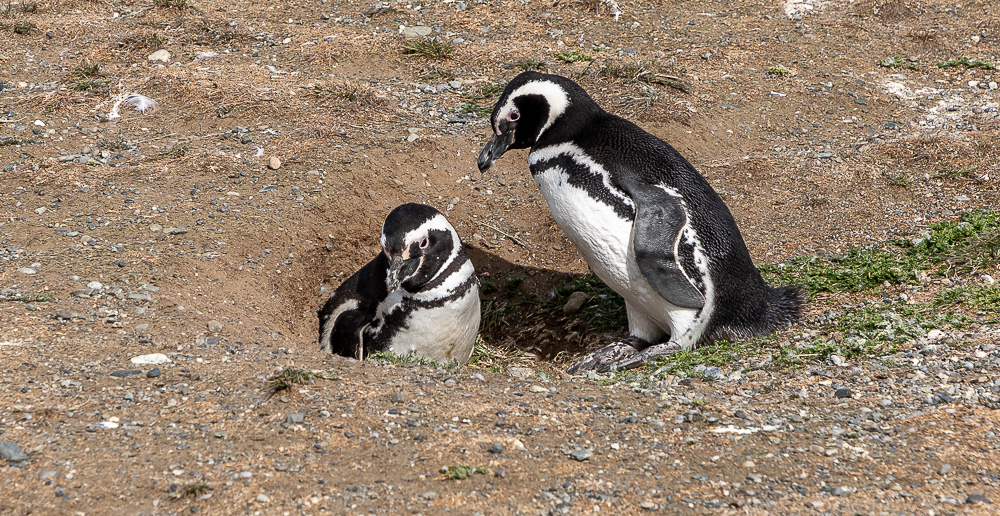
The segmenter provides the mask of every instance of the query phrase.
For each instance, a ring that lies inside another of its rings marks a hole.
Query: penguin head
[[[541,137],[560,117],[564,118],[571,103],[571,99],[589,100],[587,94],[571,80],[558,76],[529,71],[520,74],[510,81],[494,107],[491,116],[491,126],[494,133],[480,154],[477,163],[480,170],[485,171],[501,156],[509,149],[527,148],[533,146]]]
[[[458,255],[461,245],[458,235],[442,213],[434,208],[423,204],[409,203],[398,207],[391,212],[383,224],[381,239],[383,251],[389,263],[386,279],[386,286],[390,292],[400,288],[412,293],[418,292]]]

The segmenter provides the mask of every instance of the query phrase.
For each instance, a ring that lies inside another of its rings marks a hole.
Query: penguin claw
[[[567,369],[567,373],[574,374],[590,370],[602,371],[606,371],[608,365],[623,361],[636,354],[644,347],[649,345],[637,337],[632,336],[615,342],[589,354],[576,361]]]
[[[630,356],[621,359],[612,363],[603,364],[596,370],[600,372],[615,371],[632,369],[645,364],[661,356],[671,355],[685,349],[679,344],[672,341],[671,341],[650,346]]]

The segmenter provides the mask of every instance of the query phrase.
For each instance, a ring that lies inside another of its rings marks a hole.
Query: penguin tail
[[[769,289],[769,297],[766,303],[764,320],[768,333],[791,325],[801,317],[806,297],[799,286],[787,286]]]

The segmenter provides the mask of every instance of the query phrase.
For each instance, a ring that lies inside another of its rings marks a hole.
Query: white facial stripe
[[[436,215],[415,229],[408,232],[404,235],[403,241],[404,249],[409,247],[411,244],[428,235],[429,231],[436,229],[438,230],[453,231],[452,227],[445,217],[440,214]]]
[[[549,106],[548,119],[539,132],[537,137],[540,137],[568,107],[569,101],[567,92],[556,83],[548,81],[533,81],[520,86],[510,94],[506,102],[497,114],[497,121],[505,119],[514,107],[514,100],[518,97],[525,95],[540,95],[545,98]],[[499,136],[499,129],[495,126],[494,131]]]
[[[579,164],[596,175],[600,176],[603,184],[614,196],[619,198],[626,206],[635,207],[631,198],[617,188],[611,185],[610,178],[610,173],[601,165],[595,161],[589,156],[579,147],[570,143],[563,143],[532,151],[529,155],[529,165],[534,165],[541,162],[553,159],[563,154],[567,155]]]

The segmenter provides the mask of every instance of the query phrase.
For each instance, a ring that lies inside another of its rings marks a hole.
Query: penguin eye
[[[427,237],[423,237],[419,242],[419,245],[418,243],[420,249],[425,249],[427,248],[429,244],[429,240]]]
[[[519,120],[520,116],[519,111],[515,109],[508,114],[507,119],[510,121],[515,121]]]

